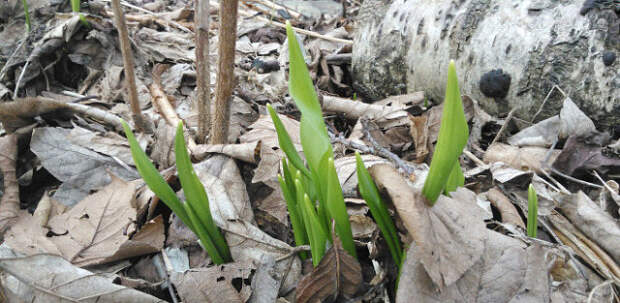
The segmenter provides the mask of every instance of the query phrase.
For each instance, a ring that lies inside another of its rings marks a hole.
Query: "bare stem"
[[[124,65],[124,69],[127,86],[129,97],[130,105],[132,112],[132,116],[136,129],[143,131],[149,131],[142,115],[138,97],[135,77],[133,57],[126,24],[122,9],[121,8],[120,0],[112,0],[111,2],[114,14],[115,24],[118,30],[121,49]]]
[[[219,12],[220,26],[218,53],[218,64],[216,92],[215,112],[213,118],[210,144],[223,144],[227,143],[230,113],[230,99],[235,82],[234,75],[234,64],[238,5],[238,0],[228,0],[221,3]]]
[[[196,45],[195,51],[196,59],[197,87],[196,106],[198,110],[198,143],[204,144],[209,131],[210,119],[210,83],[209,58],[209,39],[208,35],[209,31],[209,0],[195,0],[195,17]]]

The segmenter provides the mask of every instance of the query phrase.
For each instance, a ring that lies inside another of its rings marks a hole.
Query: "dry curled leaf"
[[[85,198],[68,211],[58,215],[51,214],[48,224],[49,230],[45,228],[31,216],[23,216],[6,234],[6,243],[12,248],[21,253],[28,255],[40,253],[48,253],[60,255],[73,264],[81,266],[100,264],[160,251],[163,246],[164,238],[163,220],[160,218],[144,225],[138,233],[134,234],[136,217],[135,200],[135,183],[127,182],[112,175],[112,182],[101,190]]]
[[[333,302],[340,297],[350,298],[356,294],[362,282],[361,266],[357,260],[343,249],[340,241],[334,234],[334,245],[330,248],[317,267],[300,281],[297,288],[296,302],[300,303],[311,302]]]
[[[415,191],[399,173],[391,165],[379,164],[368,169],[379,188],[385,189],[391,198],[405,226],[415,241],[415,253],[434,283],[441,289],[455,282],[480,259],[484,251],[487,236],[483,210],[477,206],[475,194],[467,189],[461,188],[451,193],[452,197],[440,196],[435,206],[431,207],[427,204],[419,191]]]

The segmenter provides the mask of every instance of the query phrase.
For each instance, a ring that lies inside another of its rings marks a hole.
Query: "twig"
[[[309,245],[303,245],[299,246],[296,246],[292,248],[288,253],[276,259],[276,262],[279,262],[286,259],[291,257],[300,252],[305,251],[310,251],[311,249]]]
[[[17,53],[25,43],[26,42],[28,37],[23,37],[20,42],[8,58],[2,69],[0,71],[0,79],[3,79],[5,75],[5,73],[9,66],[11,66],[11,61]]]
[[[485,163],[467,149],[463,149],[463,154],[466,156],[471,160],[478,166],[486,166],[487,164]]]
[[[533,122],[538,115],[542,110],[547,101],[550,97],[554,89],[556,89],[561,92],[564,96],[564,97],[568,96],[564,93],[565,92],[558,87],[560,86],[554,85],[545,98],[541,104],[538,110],[534,115],[531,120],[530,123],[534,123]]]
[[[392,162],[395,166],[409,175],[413,175],[415,168],[408,164],[395,154],[386,149],[378,144],[374,138],[373,138],[368,129],[368,122],[361,118],[362,125],[364,126],[364,131],[365,135],[373,146],[369,146],[351,141],[346,139],[341,135],[336,137],[333,133],[329,133],[331,141],[336,143],[340,143],[350,148],[358,150],[362,152],[371,154],[386,158]]]
[[[243,0],[243,2],[247,5],[252,5],[248,3],[250,2],[260,4],[265,6],[269,8],[274,11],[283,10],[287,12],[293,19],[298,19],[302,16],[301,15],[300,13],[289,8],[275,3],[271,1],[267,0]]]
[[[198,135],[197,141],[201,144],[206,143],[206,139],[208,134],[210,123],[210,81],[209,58],[209,21],[210,17],[209,12],[209,0],[195,0],[195,16],[196,46],[195,51],[196,61],[197,93],[195,103],[198,110]]]
[[[177,127],[181,120],[178,116],[174,108],[173,108],[163,90],[161,83],[161,75],[169,66],[162,64],[156,64],[152,72],[152,77],[153,81],[150,87],[150,92],[152,96],[152,103],[155,108],[157,108],[160,113],[163,117],[167,124],[173,127]],[[192,136],[188,136],[188,148],[193,155],[196,144]]]
[[[587,303],[591,303],[594,296],[594,295],[598,289],[611,284],[616,283],[618,283],[613,280],[607,280],[594,287],[589,293]]]
[[[65,300],[69,302],[74,302],[78,303],[81,302],[77,299],[72,298],[56,293],[58,292],[51,291],[43,287],[39,286],[33,281],[27,280],[23,278],[17,273],[13,272],[12,270],[5,267],[0,264],[0,268],[5,272],[9,274],[19,281],[32,288],[36,290],[46,294],[53,297],[58,298]],[[23,258],[12,258],[4,259],[2,260],[20,259],[24,259]]]
[[[165,267],[165,272],[160,273],[160,276],[163,276],[165,283],[164,283],[167,287],[170,295],[173,301],[173,303],[178,303],[177,296],[174,290],[170,281],[170,273],[173,268],[167,255],[164,249],[162,249],[161,252],[161,260]]]
[[[153,12],[143,8],[136,6],[133,5],[125,1],[120,1],[121,5],[125,6],[132,9],[145,13],[154,17],[161,20],[161,19],[157,14]],[[191,30],[177,22],[169,20],[162,20],[173,25],[177,28],[188,33],[193,33]],[[112,0],[104,0],[102,1],[108,2],[112,2]]]
[[[22,69],[17,81],[15,85],[15,88],[13,94],[13,99],[16,99],[18,95],[19,88],[24,75],[25,75],[25,71],[26,71],[28,67],[30,62],[30,58],[28,58]]]
[[[103,122],[112,126],[116,130],[122,130],[122,125],[119,117],[112,113],[98,108],[78,103],[66,103],[66,106],[70,109],[75,113]],[[67,91],[63,91],[62,93],[70,96],[83,99],[90,96],[85,96],[75,93]],[[49,98],[44,98],[45,100],[50,101],[57,101]]]
[[[124,64],[124,70],[132,115],[135,126],[137,129],[148,133],[152,133],[152,130],[147,125],[142,115],[137,92],[134,68],[133,56],[126,23],[120,3],[120,0],[112,0],[112,6],[114,13],[115,24],[119,34],[120,46]]]
[[[333,42],[346,44],[349,45],[353,45],[353,41],[345,39],[337,38],[324,35],[318,33],[295,27],[292,27],[293,30],[298,33],[317,38]],[[255,18],[259,20],[281,28],[286,28],[285,24],[271,20],[261,16],[256,16],[248,12],[240,11],[239,14],[248,17]],[[214,3],[212,6],[219,7],[219,3]],[[229,1],[231,0],[224,0]]]
[[[220,22],[218,48],[218,61],[216,91],[215,110],[213,117],[210,139],[210,144],[224,144],[228,143],[228,133],[230,117],[230,100],[235,83],[234,74],[234,62],[237,24],[238,0],[226,0],[220,5],[219,16]]]
[[[499,139],[509,123],[513,116],[515,111],[516,111],[517,107],[514,107],[509,113],[505,119],[503,124],[498,132],[492,141],[490,145],[492,145],[497,142],[498,138]]]

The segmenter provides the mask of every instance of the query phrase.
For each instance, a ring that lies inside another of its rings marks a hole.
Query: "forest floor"
[[[240,1],[234,71],[236,83],[231,101],[228,144],[198,144],[190,147],[195,171],[208,193],[213,218],[226,237],[234,262],[215,265],[190,229],[143,183],[118,118],[132,122],[122,57],[109,0],[82,2],[85,22],[72,12],[68,1],[28,0],[32,28],[28,33],[21,1],[9,0],[0,5],[0,101],[0,154],[3,185],[0,203],[0,302],[314,302],[318,300],[343,302],[620,302],[620,134],[602,131],[566,97],[563,108],[554,119],[555,129],[547,119],[518,130],[511,112],[498,117],[487,114],[468,95],[462,98],[471,137],[460,160],[466,185],[429,207],[419,198],[439,132],[443,105],[429,103],[422,91],[369,102],[357,99],[351,78],[352,37],[360,1],[285,1],[282,7],[269,0]],[[334,164],[342,187],[357,252],[356,269],[345,266],[337,244],[317,267],[299,257],[309,246],[296,247],[287,207],[277,179],[284,155],[266,105],[273,104],[296,147],[301,152],[300,114],[288,91],[288,40],[283,24],[287,19],[298,30],[298,39],[320,100],[335,154]],[[154,130],[151,134],[134,130],[141,146],[179,196],[183,195],[175,169],[174,138],[178,121],[183,121],[191,137],[198,130],[193,1],[122,1],[134,56],[138,97],[143,115]],[[407,259],[395,265],[383,235],[358,190],[354,152],[359,150],[393,218]],[[219,30],[217,1],[210,1],[209,58],[211,86],[215,91]],[[531,184],[538,196],[537,236],[527,237],[528,188]],[[49,106],[48,98],[82,107]],[[351,285],[350,275],[360,276],[363,282]],[[95,98],[74,102],[85,95]]]

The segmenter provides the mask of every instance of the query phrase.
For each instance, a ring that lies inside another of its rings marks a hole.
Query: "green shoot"
[[[376,186],[364,164],[360,154],[356,151],[356,156],[358,183],[360,193],[366,202],[386,241],[391,254],[396,264],[401,268],[403,257],[403,253],[394,224],[385,206],[382,201]]]
[[[207,251],[215,264],[222,264],[232,260],[226,241],[213,221],[209,208],[208,198],[204,188],[193,170],[185,145],[181,123],[178,127],[175,142],[175,150],[176,160],[179,176],[187,201],[183,202],[177,197],[175,192],[164,179],[149,159],[145,152],[141,149],[133,133],[125,121],[121,121],[129,143],[133,159],[140,174],[149,188],[199,237],[200,243]]]
[[[462,152],[467,142],[469,134],[467,122],[465,117],[459,90],[458,83],[454,61],[451,61],[449,66],[445,100],[442,115],[442,120],[434,155],[430,167],[429,172],[422,191],[423,195],[427,198],[432,206],[436,201],[442,192],[448,193],[455,190],[459,186],[463,186],[464,182],[464,177],[460,167],[458,159]]]
[[[538,202],[537,193],[531,183],[528,188],[528,211],[527,230],[527,234],[529,237],[536,238],[537,234],[537,224],[538,206]]]
[[[31,21],[29,11],[29,7],[27,1],[28,0],[22,0],[23,7],[25,16],[26,28],[29,33],[31,30]]]
[[[332,220],[336,232],[341,240],[344,248],[350,255],[356,256],[352,233],[341,187],[333,161],[333,151],[319,102],[305,62],[295,35],[291,27],[287,22],[287,34],[289,41],[290,60],[289,91],[301,113],[300,130],[301,143],[307,163],[307,167],[295,148],[281,120],[269,104],[268,109],[276,130],[280,147],[289,161],[283,161],[283,176],[279,176],[279,181],[288,207],[297,246],[310,242],[313,264],[317,266],[325,252],[326,242],[331,240]]]
[[[79,14],[79,17],[81,21],[85,26],[89,26],[89,24],[84,15],[80,13],[80,4],[81,6],[80,0],[70,0],[71,6],[73,12]]]
[[[194,171],[185,143],[183,132],[183,125],[179,122],[175,139],[175,155],[177,168],[180,181],[188,204],[194,211],[197,215],[199,222],[195,226],[199,227],[204,226],[208,234],[208,238],[201,238],[201,243],[206,246],[210,245],[218,251],[207,250],[217,264],[232,260],[226,241],[221,233],[213,221],[209,206],[209,201],[204,187]],[[216,254],[222,261],[216,262],[212,255]]]

